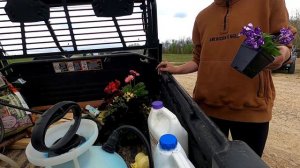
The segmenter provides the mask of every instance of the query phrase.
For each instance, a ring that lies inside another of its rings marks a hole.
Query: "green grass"
[[[32,61],[32,58],[21,58],[19,59],[12,59],[8,60],[8,62],[9,64],[21,62],[27,62]]]
[[[192,60],[192,54],[163,54],[162,59],[163,61],[174,62],[174,64],[182,64],[191,60]]]

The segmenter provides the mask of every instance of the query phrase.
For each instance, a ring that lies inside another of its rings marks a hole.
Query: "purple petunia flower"
[[[293,39],[294,41],[294,36],[291,30],[287,28],[284,28],[280,29],[280,35],[278,37],[278,41],[280,44],[284,44],[285,45],[290,44]]]
[[[295,37],[294,36],[293,32],[288,28],[284,28],[280,29],[280,34],[277,36],[264,33],[262,31],[259,27],[254,28],[253,24],[249,23],[246,27],[245,25],[240,33],[240,35],[246,36],[246,39],[244,40],[244,44],[253,49],[257,50],[261,49],[265,52],[271,55],[276,56],[280,55],[279,48],[278,50],[277,45],[286,45],[290,44]]]
[[[260,28],[259,27],[255,28],[254,28],[252,23],[247,24],[249,25],[243,27],[242,31],[239,33],[246,36],[245,43],[247,45],[255,49],[259,49],[264,43],[263,34]]]

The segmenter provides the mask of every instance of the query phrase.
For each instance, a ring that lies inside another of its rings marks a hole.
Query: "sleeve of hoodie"
[[[275,34],[279,33],[280,29],[283,28],[290,28],[293,33],[295,34],[297,30],[293,27],[289,25],[289,15],[285,4],[285,0],[271,0],[270,3],[270,32],[271,34]],[[292,44],[288,44],[290,45],[286,45],[290,48],[292,48]]]
[[[194,25],[192,34],[193,48],[193,59],[192,59],[198,66],[200,61],[201,46],[201,42],[199,30],[197,24],[197,20],[196,18]]]

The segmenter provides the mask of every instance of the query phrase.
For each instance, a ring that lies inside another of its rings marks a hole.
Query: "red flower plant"
[[[103,124],[106,117],[111,115],[116,112],[124,111],[128,111],[129,108],[130,110],[130,105],[132,105],[136,106],[146,113],[150,111],[147,105],[149,104],[147,97],[148,93],[148,92],[144,83],[145,82],[141,82],[135,83],[135,81],[136,77],[140,76],[140,74],[134,70],[130,70],[128,75],[124,80],[126,84],[126,85],[121,88],[120,87],[121,84],[119,80],[115,80],[111,82],[105,87],[104,92],[107,94],[104,100],[104,101],[99,108],[99,109],[103,111],[99,114],[99,121]]]
[[[111,94],[119,90],[120,86],[120,84],[121,84],[119,80],[114,80],[116,81],[109,82],[109,84],[105,87],[104,92],[108,94]]]

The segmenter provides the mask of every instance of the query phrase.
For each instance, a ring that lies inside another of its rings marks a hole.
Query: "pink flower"
[[[135,76],[139,76],[141,75],[137,72],[133,70],[131,70],[129,71],[131,75]]]
[[[132,75],[128,75],[125,79],[125,83],[128,83],[134,80],[135,77]]]

